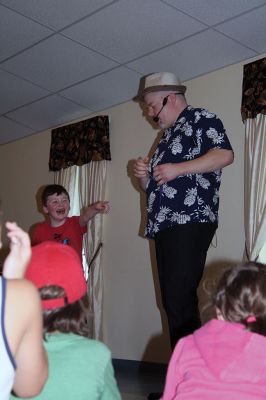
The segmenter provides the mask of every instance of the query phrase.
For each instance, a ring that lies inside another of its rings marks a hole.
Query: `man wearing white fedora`
[[[139,157],[134,164],[134,174],[138,179],[141,188],[146,191],[147,199],[147,217],[146,236],[155,240],[156,256],[162,299],[168,320],[171,344],[172,349],[180,338],[191,333],[200,326],[200,320],[198,308],[197,289],[202,276],[208,249],[217,227],[218,222],[219,190],[221,179],[221,169],[233,162],[234,155],[221,120],[214,114],[202,108],[194,108],[187,104],[185,96],[186,87],[180,83],[174,74],[167,72],[161,72],[146,76],[144,85],[139,94],[139,99],[144,102],[148,115],[164,132],[162,137],[152,157]]]

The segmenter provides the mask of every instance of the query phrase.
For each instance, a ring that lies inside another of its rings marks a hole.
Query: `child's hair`
[[[87,294],[82,297],[82,298],[75,302],[62,307],[49,310],[43,309],[43,327],[44,337],[45,339],[45,334],[57,331],[63,333],[71,333],[86,337],[90,337],[89,320],[89,303]],[[56,285],[48,285],[39,289],[39,292],[42,300],[52,299],[62,297],[66,297],[65,289]]]
[[[243,324],[247,330],[266,336],[266,266],[256,262],[247,262],[236,266],[230,269],[226,270],[219,282],[214,300],[214,304],[219,310],[225,320],[232,322]]]
[[[54,194],[59,195],[63,193],[64,194],[68,197],[68,201],[69,199],[70,201],[69,194],[66,189],[62,186],[57,184],[50,184],[52,185],[47,185],[44,189],[41,197],[42,203],[45,207],[47,204],[47,200],[49,195],[50,196]]]

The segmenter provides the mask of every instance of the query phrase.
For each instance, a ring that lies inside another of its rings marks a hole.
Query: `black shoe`
[[[150,393],[147,397],[147,400],[159,400],[162,396],[163,393],[155,392]]]

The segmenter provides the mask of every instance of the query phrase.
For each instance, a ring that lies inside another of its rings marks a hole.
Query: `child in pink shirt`
[[[251,400],[266,399],[266,266],[255,262],[250,262],[232,268],[226,271],[219,282],[214,302],[218,319],[213,319],[192,334],[180,340],[176,346],[169,364],[164,392],[162,400],[186,399],[193,400],[201,399],[208,400]]]

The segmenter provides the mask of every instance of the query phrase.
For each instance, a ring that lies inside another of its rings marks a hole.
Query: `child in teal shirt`
[[[41,394],[34,399],[57,400],[71,400],[75,399],[84,400],[121,400],[116,382],[109,349],[103,343],[88,338],[89,334],[88,327],[88,311],[86,294],[87,290],[80,259],[76,251],[69,246],[53,242],[44,242],[32,248],[32,258],[25,277],[33,282],[39,290],[42,302],[44,326],[45,347],[48,355],[49,367],[49,375],[48,380]]]

